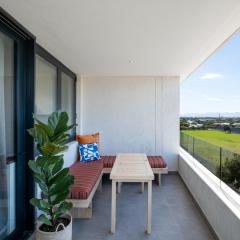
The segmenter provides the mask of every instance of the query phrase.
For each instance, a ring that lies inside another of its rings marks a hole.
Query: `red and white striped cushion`
[[[166,163],[162,157],[160,156],[148,156],[148,159],[151,167],[154,168],[164,168],[166,167]],[[101,160],[103,161],[103,167],[106,168],[112,168],[116,158],[116,156],[101,156]]]
[[[162,157],[160,156],[148,156],[148,159],[151,167],[154,168],[164,168],[166,167],[166,163]]]
[[[101,156],[101,160],[103,161],[103,167],[106,168],[112,168],[116,158],[116,156]]]
[[[74,176],[75,178],[74,183],[75,184],[71,186],[70,191],[70,199],[87,199],[89,196],[100,175],[103,168],[112,168],[115,160],[117,156],[102,156],[100,160],[84,163],[79,162],[79,161],[73,164],[70,168],[70,174]],[[160,156],[148,156],[149,163],[152,168],[164,168],[166,167],[166,163],[162,157]]]
[[[87,199],[89,196],[101,173],[103,168],[103,164],[102,161],[91,161],[93,162],[83,163],[77,162],[73,164],[70,168],[70,174],[74,176],[75,177],[74,184],[71,186],[70,191],[70,199]]]

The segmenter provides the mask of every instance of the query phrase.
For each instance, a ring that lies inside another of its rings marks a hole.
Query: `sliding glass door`
[[[15,201],[16,203],[15,188],[15,158],[16,154],[15,147],[15,100],[14,67],[14,41],[8,37],[4,34],[0,32],[0,184],[0,240],[4,239],[8,235],[14,231],[16,226],[16,208]]]
[[[33,230],[34,220],[34,209],[29,205],[29,200],[34,194],[34,188],[32,178],[26,161],[33,158],[33,143],[32,139],[27,133],[26,129],[32,127],[33,123],[32,115],[34,107],[34,58],[35,54],[34,49],[35,43],[35,39],[26,33],[6,14],[0,9],[0,240],[19,239],[27,232]]]
[[[10,16],[0,7],[0,240],[13,240],[25,239],[34,228],[35,215],[34,208],[30,205],[29,201],[35,194],[35,188],[32,174],[27,164],[29,159],[34,159],[34,145],[33,140],[27,132],[27,129],[31,128],[34,122],[32,113],[35,113],[42,121],[46,121],[47,117],[54,111],[59,110],[64,110],[68,112],[71,124],[76,122],[76,75],[68,68],[37,44],[35,37],[20,24]],[[75,131],[71,131],[71,136],[74,140]]]

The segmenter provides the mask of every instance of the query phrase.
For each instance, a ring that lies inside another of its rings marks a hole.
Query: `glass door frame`
[[[34,196],[35,190],[32,175],[28,167],[27,163],[29,159],[33,159],[34,155],[33,150],[33,140],[27,133],[27,129],[33,126],[33,121],[32,114],[34,111],[34,90],[35,68],[35,37],[20,24],[1,8],[0,9],[0,31],[9,37],[14,40],[14,70],[15,92],[15,111],[16,115],[15,120],[15,127],[16,165],[16,229],[6,238],[7,240],[14,239],[19,239],[23,236],[26,235],[34,229],[34,208],[29,204],[29,200]]]

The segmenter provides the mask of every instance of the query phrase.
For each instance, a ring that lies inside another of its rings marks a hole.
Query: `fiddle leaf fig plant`
[[[66,201],[69,194],[69,188],[74,182],[74,177],[69,174],[69,168],[63,168],[64,163],[62,151],[67,150],[66,142],[69,138],[68,131],[72,129],[77,125],[68,125],[68,116],[66,112],[54,112],[49,116],[47,124],[44,123],[34,117],[35,121],[34,127],[28,130],[29,134],[33,137],[40,155],[34,160],[30,160],[28,164],[33,173],[34,179],[42,191],[41,198],[32,198],[29,202],[43,213],[38,218],[39,221],[50,226],[54,226],[58,220],[60,218],[72,208],[72,203]]]

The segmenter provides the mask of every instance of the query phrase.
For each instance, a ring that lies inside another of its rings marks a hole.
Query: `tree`
[[[231,129],[230,126],[226,125],[224,125],[224,129],[223,127],[225,133],[231,133]]]
[[[228,184],[234,188],[238,191],[240,191],[240,155],[235,153],[231,159],[227,158],[226,159],[226,160],[222,166],[222,168],[219,167],[217,171],[217,176],[223,180],[224,182]]]

